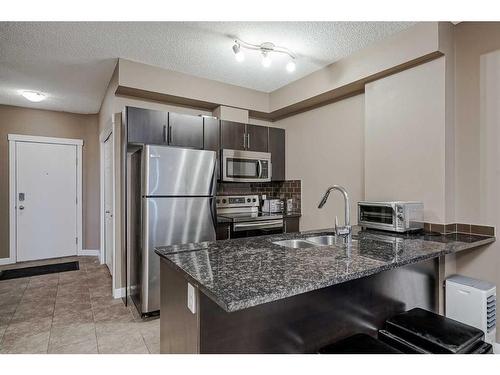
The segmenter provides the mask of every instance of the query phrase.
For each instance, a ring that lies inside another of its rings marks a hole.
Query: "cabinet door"
[[[168,114],[167,112],[131,107],[127,107],[127,139],[129,143],[160,144],[166,144],[168,119]]]
[[[190,147],[199,149],[203,149],[203,119],[201,116],[197,116],[174,113],[169,113],[169,132],[168,137],[170,145],[184,147]]]
[[[299,224],[300,218],[298,217],[286,217],[284,220],[284,232],[286,233],[290,233],[299,232]]]
[[[204,149],[207,150],[216,151],[217,155],[217,168],[216,166],[217,174],[217,180],[220,180],[220,160],[219,158],[220,154],[219,149],[220,151],[220,129],[219,124],[220,126],[219,120],[214,118],[204,118]]]
[[[222,240],[229,239],[230,237],[230,224],[224,223],[218,223],[216,229],[216,240]]]
[[[219,120],[214,118],[207,118],[202,119],[204,120],[204,149],[206,150],[219,151],[220,147],[220,137],[219,124]]]
[[[221,120],[221,148],[231,149],[238,150],[245,150],[246,138],[245,130],[246,124],[236,122]]]
[[[272,181],[281,181],[285,180],[285,130],[283,129],[269,127],[269,147],[268,149],[271,154],[272,168]]]
[[[264,152],[268,152],[268,127],[262,126],[252,125],[248,124],[246,129],[247,137],[247,142],[246,149],[251,151]]]

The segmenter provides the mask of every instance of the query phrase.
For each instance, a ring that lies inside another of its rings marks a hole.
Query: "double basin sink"
[[[286,247],[298,249],[303,248],[308,248],[322,246],[330,246],[336,244],[336,237],[333,235],[324,235],[322,236],[318,236],[308,237],[304,239],[296,239],[277,241],[273,242],[273,244]]]

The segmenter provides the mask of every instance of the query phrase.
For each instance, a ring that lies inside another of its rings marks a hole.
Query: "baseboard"
[[[117,299],[118,298],[122,298],[126,296],[126,288],[114,288],[113,291],[113,298]]]
[[[500,354],[500,343],[494,343],[493,346],[493,350],[495,354]]]
[[[11,258],[0,258],[0,266],[3,265],[14,264],[15,262],[16,264],[15,259]]]
[[[83,249],[77,254],[80,256],[95,256],[100,257],[100,250],[96,249]]]

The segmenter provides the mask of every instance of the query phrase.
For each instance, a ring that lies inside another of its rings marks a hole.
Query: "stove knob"
[[[222,203],[224,204],[228,201],[226,199],[222,199]]]
[[[256,202],[256,198],[252,198],[254,199],[251,201]]]
[[[250,203],[251,201],[251,199],[249,198],[247,198],[247,202]]]
[[[218,200],[217,198],[216,203],[219,204],[220,202],[219,198]]]

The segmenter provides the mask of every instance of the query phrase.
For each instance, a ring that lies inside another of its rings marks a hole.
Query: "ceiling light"
[[[288,62],[286,66],[286,70],[290,73],[294,72],[296,68],[296,63],[292,60]]]
[[[39,102],[45,99],[46,99],[46,95],[42,93],[33,91],[23,91],[22,94],[22,96],[32,102]]]
[[[290,74],[296,70],[296,56],[293,52],[288,49],[284,47],[277,46],[273,43],[269,42],[265,42],[258,45],[245,42],[241,40],[234,40],[234,44],[232,48],[234,55],[235,53],[236,60],[240,62],[244,60],[242,49],[254,50],[261,53],[262,57],[261,64],[266,68],[270,67],[272,63],[271,54],[275,53],[279,53],[283,54],[288,55],[291,60],[286,64],[286,69]]]
[[[263,52],[262,55],[262,63],[263,67],[267,68],[271,66],[272,61],[270,57],[267,52]]]
[[[232,48],[235,55],[236,60],[239,62],[245,61],[244,60],[244,56],[243,52],[242,52],[239,44],[237,43],[235,43]]]

